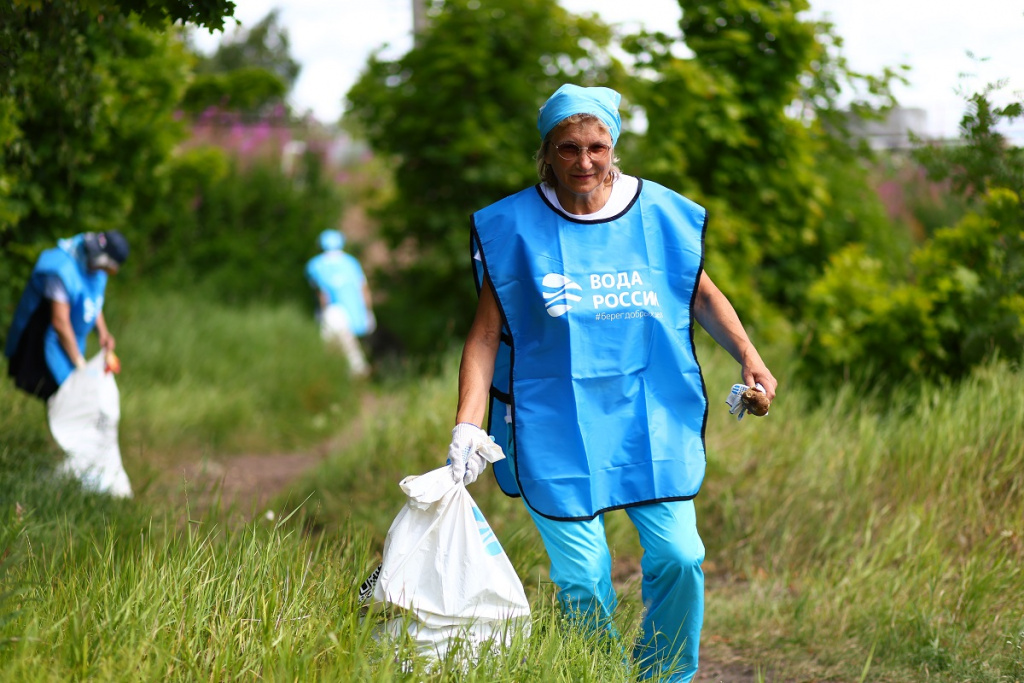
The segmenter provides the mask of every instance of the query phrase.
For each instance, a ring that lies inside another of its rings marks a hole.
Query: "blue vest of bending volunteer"
[[[698,493],[705,471],[704,429],[707,411],[706,392],[692,342],[692,306],[703,259],[704,209],[665,187],[642,180],[636,198],[620,216],[600,221],[574,221],[549,206],[535,186],[478,211],[473,217],[473,240],[483,272],[492,283],[503,318],[503,348],[492,392],[491,423],[504,432],[502,399],[510,404],[510,441],[514,443],[514,469],[495,471],[505,493],[521,494],[532,509],[551,519],[589,519],[606,510],[659,501],[690,499]],[[497,376],[507,366],[508,378]]]
[[[53,248],[42,252],[33,270],[28,284],[13,318],[5,353],[9,357],[13,356],[25,328],[38,306],[44,303],[44,291],[46,279],[53,274],[59,277],[68,295],[69,315],[76,341],[81,353],[85,354],[87,336],[95,326],[96,320],[102,310],[107,274],[101,270],[90,271],[78,264],[72,255],[60,248]],[[55,329],[50,325],[44,334],[44,353],[47,365],[57,384],[62,384],[74,369],[72,362],[61,345]]]

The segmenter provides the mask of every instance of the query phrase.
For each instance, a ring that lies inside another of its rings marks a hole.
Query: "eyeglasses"
[[[583,147],[573,142],[563,142],[555,147],[556,152],[561,159],[568,161],[577,161],[585,150],[589,154],[591,161],[600,162],[606,159],[611,149],[609,145],[602,143],[596,143],[592,144],[587,147]]]

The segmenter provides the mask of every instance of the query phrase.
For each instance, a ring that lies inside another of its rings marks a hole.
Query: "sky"
[[[852,69],[877,75],[886,66],[909,65],[909,86],[898,86],[895,91],[901,105],[926,110],[925,134],[932,136],[956,136],[964,100],[956,93],[959,86],[966,85],[968,93],[980,90],[985,84],[1006,78],[1007,84],[994,100],[1003,104],[1013,97],[1024,98],[1024,4],[1019,0],[975,0],[969,4],[950,0],[813,0],[808,17],[831,19],[844,42],[843,51]],[[356,80],[370,53],[383,47],[384,58],[396,59],[411,47],[412,0],[236,0],[235,16],[245,27],[254,25],[276,6],[280,8],[280,22],[287,28],[293,56],[303,67],[290,99],[297,112],[311,111],[320,121],[334,122],[342,115],[344,94]],[[575,13],[596,12],[606,23],[676,33],[681,12],[676,0],[560,0],[562,6]],[[199,49],[210,53],[225,34],[198,32],[195,37]],[[1018,122],[1011,131],[1015,139],[1024,139],[1024,122]]]

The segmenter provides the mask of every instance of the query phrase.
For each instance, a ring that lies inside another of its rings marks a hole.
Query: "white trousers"
[[[320,325],[321,336],[326,343],[340,347],[348,362],[352,373],[359,378],[368,374],[369,368],[364,354],[357,338],[352,331],[347,312],[339,305],[333,304],[328,306],[321,312]]]

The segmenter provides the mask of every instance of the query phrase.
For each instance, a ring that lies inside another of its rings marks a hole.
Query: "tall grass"
[[[429,674],[419,661],[407,672],[405,654],[374,640],[374,621],[359,618],[357,586],[376,563],[386,530],[404,502],[397,481],[442,465],[454,410],[458,359],[453,354],[438,375],[399,374],[357,389],[345,384],[342,360],[325,357],[305,312],[291,309],[215,310],[176,294],[131,293],[109,315],[122,354],[122,447],[131,468],[182,451],[302,448],[329,435],[332,446],[327,460],[273,507],[284,521],[226,525],[214,510],[192,520],[146,497],[123,502],[85,494],[72,482],[52,479],[47,469],[59,456],[47,436],[42,405],[0,389],[0,557],[0,678],[7,680],[356,680],[605,681],[631,677],[621,651],[567,628],[557,611],[542,545],[520,501],[503,496],[488,475],[470,489],[523,580],[535,611],[533,636],[515,643],[509,656],[486,659],[467,671],[453,667]],[[1021,370],[995,361],[956,386],[909,387],[881,396],[840,385],[824,398],[787,383],[786,356],[765,349],[784,384],[768,418],[736,421],[727,414],[723,398],[738,374],[732,360],[702,337],[700,353],[711,402],[708,430],[709,473],[697,502],[699,525],[708,550],[708,604],[704,634],[709,651],[724,645],[771,680],[1024,681],[1024,398]],[[613,512],[607,519],[623,604],[618,621],[627,641],[636,633],[640,610],[634,572],[640,548],[625,515]],[[330,390],[312,390],[328,378]]]
[[[116,334],[123,371],[119,378],[122,403],[121,442],[129,468],[132,463],[179,457],[183,453],[221,454],[247,452],[272,452],[308,446],[332,434],[357,402],[343,358],[323,347],[311,312],[294,305],[233,307],[177,292],[115,292],[109,297],[108,322]]]
[[[769,418],[737,421],[724,408],[724,397],[737,376],[737,365],[702,335],[701,352],[711,405],[708,429],[708,475],[697,503],[700,528],[708,550],[709,596],[706,637],[728,642],[778,676],[835,676],[839,680],[952,680],[992,681],[1024,680],[1024,396],[1021,371],[996,361],[958,385],[910,386],[881,397],[842,385],[826,396],[785,384],[787,357],[777,364],[784,386]],[[441,376],[418,380],[366,409],[364,438],[346,446],[307,479],[306,489],[314,492],[306,510],[315,527],[330,529],[349,522],[370,530],[378,545],[402,498],[397,481],[443,463],[454,404],[456,367],[454,357]],[[503,496],[488,476],[470,488],[528,586],[546,586],[546,561],[538,538],[520,502]],[[609,536],[624,576],[641,549],[624,513],[608,514]],[[628,581],[622,588],[627,604],[636,607],[636,584]]]
[[[957,385],[907,387],[886,396],[870,396],[842,386],[819,404],[799,387],[785,388],[769,419],[757,423],[727,426],[715,415],[709,428],[718,457],[713,461],[701,499],[709,554],[749,588],[710,608],[712,625],[781,666],[804,658],[841,675],[852,675],[856,664],[873,660],[871,680],[1024,680],[1024,570],[1024,393],[1019,390],[1023,373],[997,361]]]
[[[429,680],[512,681],[590,681],[625,680],[628,671],[621,652],[563,627],[550,592],[535,601],[534,637],[517,637],[505,656],[487,656],[466,671],[453,662],[431,672],[426,661],[412,658],[410,645],[378,639],[378,620],[363,616],[356,601],[358,584],[372,560],[364,533],[347,527],[337,534],[301,535],[283,526],[256,523],[226,534],[217,529],[141,527],[132,539],[108,532],[83,539],[62,524],[57,531],[66,537],[57,550],[35,547],[36,528],[28,520],[20,531],[26,555],[4,581],[25,586],[26,601],[7,625],[0,620],[0,676],[5,680],[32,681],[60,680],[135,681],[255,680],[352,681]]]

